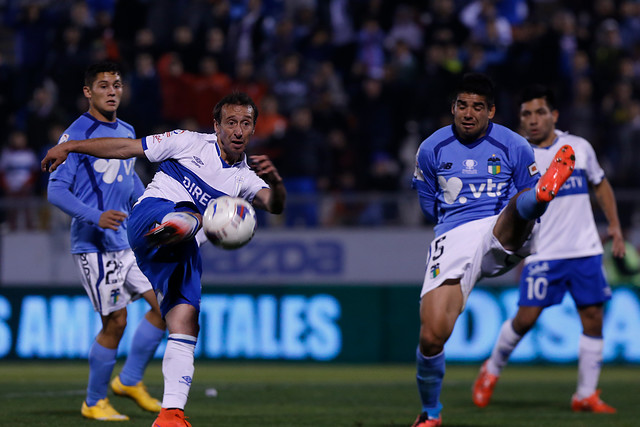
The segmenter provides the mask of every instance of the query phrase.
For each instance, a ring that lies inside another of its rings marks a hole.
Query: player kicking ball
[[[591,186],[609,224],[609,235],[613,239],[612,250],[615,257],[624,258],[625,250],[624,241],[618,217],[614,193],[599,164],[592,146],[584,139],[555,129],[558,115],[554,93],[544,86],[533,85],[523,91],[520,107],[521,124],[529,142],[533,145],[536,161],[540,165],[548,164],[552,152],[560,145],[570,144],[579,155],[571,184],[562,188],[555,202],[541,218],[536,244],[538,252],[526,258],[520,281],[519,308],[514,318],[504,322],[490,358],[483,365],[473,387],[472,400],[480,408],[488,405],[499,377],[510,356],[526,333],[532,328],[543,310],[547,307],[561,303],[566,292],[570,293],[575,302],[583,329],[579,340],[577,389],[571,400],[571,409],[576,412],[615,413],[615,409],[601,400],[597,388],[603,357],[603,338],[602,334],[603,304],[611,298],[611,291],[602,271],[603,246],[593,217],[589,192]]]
[[[531,235],[537,221],[572,173],[575,162],[574,150],[567,144],[556,151],[553,162],[542,178],[537,170],[533,149],[523,137],[505,127],[492,122],[495,112],[493,82],[484,74],[468,73],[457,88],[451,108],[454,124],[439,129],[421,143],[417,153],[413,187],[417,190],[422,210],[428,220],[435,222],[435,237],[430,246],[426,264],[426,272],[421,292],[419,344],[416,353],[417,383],[422,409],[412,427],[437,427],[442,425],[440,396],[445,369],[444,347],[474,285],[482,278],[500,275],[516,265],[532,251]]]

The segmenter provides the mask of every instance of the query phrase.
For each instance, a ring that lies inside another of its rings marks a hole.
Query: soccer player
[[[72,151],[107,158],[126,158],[145,156],[148,160],[159,163],[159,170],[131,212],[128,230],[129,239],[141,269],[152,282],[158,298],[162,315],[168,324],[169,336],[163,361],[164,391],[161,411],[153,426],[158,427],[191,426],[185,419],[184,410],[194,371],[194,353],[199,329],[198,320],[201,291],[201,259],[197,240],[193,238],[201,226],[202,215],[209,201],[223,195],[241,197],[251,202],[256,207],[278,215],[283,211],[286,194],[282,179],[270,159],[263,155],[250,157],[252,168],[248,164],[245,150],[254,131],[258,110],[253,100],[245,93],[234,93],[222,98],[213,111],[215,135],[178,130],[134,140],[125,138],[104,138],[60,144],[50,150],[42,161],[43,170],[53,171]]]
[[[499,275],[516,265],[531,249],[530,235],[535,224],[557,192],[571,174],[575,158],[570,146],[560,148],[552,165],[540,179],[532,149],[523,137],[491,121],[495,114],[493,82],[484,74],[470,73],[465,75],[456,90],[451,108],[453,123],[434,132],[419,146],[413,184],[418,193],[422,210],[427,218],[435,223],[435,237],[430,246],[421,296],[420,313],[421,326],[417,351],[417,385],[423,409],[412,427],[434,427],[442,425],[440,396],[445,369],[444,347],[475,283],[481,278]]]
[[[521,127],[533,147],[537,164],[546,167],[553,159],[553,154],[560,146],[571,145],[577,156],[574,174],[560,190],[555,201],[540,219],[540,231],[536,237],[537,252],[527,257],[520,281],[519,307],[515,317],[504,322],[490,358],[484,363],[474,384],[472,398],[477,406],[484,407],[488,405],[497,381],[512,352],[523,337],[534,325],[544,308],[561,303],[567,290],[574,299],[583,329],[579,341],[578,376],[577,389],[571,400],[571,410],[601,413],[614,413],[615,409],[600,400],[597,387],[603,356],[603,303],[610,299],[611,291],[603,274],[602,265],[603,250],[592,212],[589,191],[590,185],[608,221],[608,233],[612,240],[613,256],[623,257],[625,253],[624,241],[618,217],[614,193],[599,164],[592,146],[585,139],[555,129],[559,114],[553,92],[542,85],[532,85],[523,91],[520,107]]]
[[[165,325],[150,282],[139,269],[127,238],[127,218],[135,201],[144,192],[144,187],[134,170],[135,160],[104,160],[89,155],[73,153],[49,178],[48,200],[71,216],[71,252],[79,269],[82,283],[97,312],[101,315],[102,327],[89,351],[89,378],[86,397],[81,408],[81,415],[91,419],[114,421],[128,420],[128,416],[118,413],[111,405],[107,397],[108,386],[116,360],[117,349],[127,322],[127,305],[141,296],[151,307],[139,324],[133,337],[131,349],[121,372],[110,384],[114,393],[132,398],[146,411],[160,412],[160,402],[150,396],[142,382],[143,373],[164,335]],[[107,62],[90,65],[86,71],[83,92],[89,103],[89,109],[67,128],[58,143],[95,137],[118,137],[130,139],[135,137],[133,127],[115,116],[124,90],[121,74],[118,64]]]

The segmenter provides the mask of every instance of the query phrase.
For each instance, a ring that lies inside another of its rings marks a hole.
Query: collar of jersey
[[[82,115],[92,120],[93,121],[105,126],[115,129],[118,125],[118,121],[112,122],[106,122],[99,120],[87,112],[86,112]]]
[[[239,161],[232,165],[228,164],[223,158],[222,160],[220,148],[216,141],[214,144],[218,155],[222,163],[223,168],[240,167],[242,163],[246,156],[246,155],[247,154],[243,153],[241,158]]]
[[[489,121],[487,129],[485,133],[485,135],[478,139],[467,143],[460,139],[456,130],[455,124],[451,124],[452,130],[452,131],[457,140],[466,147],[471,148],[473,148],[481,143],[484,139],[488,137],[492,129],[493,125],[492,121]]]

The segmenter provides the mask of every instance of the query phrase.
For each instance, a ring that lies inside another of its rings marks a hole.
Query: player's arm
[[[613,256],[621,258],[625,256],[625,245],[617,210],[616,199],[612,187],[605,177],[601,182],[593,187],[596,200],[603,211],[608,222],[608,229],[607,229],[609,237],[613,239],[612,246]]]
[[[428,163],[426,151],[420,150],[419,151],[416,157],[416,164],[412,181],[412,187],[418,192],[420,206],[423,213],[428,221],[433,223],[437,223],[436,188],[436,177],[431,172],[427,165]]]
[[[269,158],[264,155],[255,155],[250,158],[252,167],[259,177],[269,184],[270,188],[264,188],[258,191],[254,197],[253,204],[257,208],[262,209],[274,214],[279,214],[283,212],[286,198],[286,190],[282,179],[277,170]]]
[[[133,157],[140,157],[145,156],[141,139],[117,138],[96,138],[87,140],[73,140],[58,144],[49,150],[41,162],[41,167],[43,171],[53,172],[67,157],[70,152],[86,154],[102,158],[126,159]]]
[[[48,188],[47,193],[48,201],[69,215],[82,221],[97,225],[102,228],[107,229],[117,230],[127,216],[126,213],[115,210],[102,211],[84,203],[71,192],[69,184],[63,181],[55,179],[51,179],[48,184]]]

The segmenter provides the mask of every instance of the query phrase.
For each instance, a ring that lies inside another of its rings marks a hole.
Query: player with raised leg
[[[423,408],[412,427],[436,427],[442,425],[440,396],[445,369],[444,347],[475,283],[482,278],[499,275],[518,264],[531,250],[530,236],[536,221],[573,171],[575,157],[570,145],[557,150],[553,167],[540,179],[532,149],[523,137],[491,121],[495,114],[493,82],[486,76],[478,73],[465,74],[457,89],[451,108],[453,124],[437,130],[420,145],[417,154],[417,163],[413,181],[424,215],[435,224],[435,237],[430,246],[423,286],[421,291],[419,344],[416,353],[418,390]]]
[[[125,224],[133,204],[144,191],[144,187],[134,170],[135,159],[107,161],[88,155],[74,153],[49,177],[48,200],[71,216],[71,252],[78,267],[83,285],[102,321],[102,327],[89,351],[89,378],[86,397],[80,410],[84,417],[97,420],[120,421],[128,420],[128,416],[118,413],[111,405],[107,397],[108,386],[116,360],[117,349],[127,322],[127,304],[142,296],[151,307],[137,327],[129,354],[120,374],[113,379],[111,386],[114,393],[134,399],[143,409],[154,412],[161,411],[160,402],[150,396],[142,382],[144,372],[164,335],[165,325],[150,282],[139,269],[127,238]],[[92,65],[86,70],[84,92],[90,108],[66,129],[58,143],[92,137],[110,137],[135,138],[134,128],[116,117],[123,89],[120,70],[116,63],[105,62]]]
[[[258,111],[252,99],[244,93],[234,93],[225,97],[215,106],[213,114],[215,135],[178,130],[134,140],[123,138],[102,138],[95,140],[73,141],[53,147],[41,162],[43,170],[54,171],[70,152],[79,152],[105,158],[126,158],[144,156],[151,161],[159,163],[159,170],[131,212],[128,231],[128,237],[141,269],[150,280],[159,300],[161,313],[167,324],[169,336],[163,361],[164,391],[161,412],[152,427],[167,427],[190,426],[183,415],[194,372],[194,352],[199,331],[198,318],[200,305],[202,268],[198,243],[194,237],[201,225],[203,214],[210,200],[225,195],[244,198],[255,207],[277,214],[283,211],[286,195],[286,191],[279,173],[267,156],[252,156],[250,169],[245,151],[255,127]]]
[[[615,413],[615,409],[601,400],[597,388],[603,357],[603,305],[612,295],[602,271],[602,246],[591,207],[589,187],[593,188],[595,196],[609,223],[608,234],[613,239],[612,246],[613,256],[624,257],[625,251],[624,241],[618,217],[614,193],[599,164],[592,146],[585,139],[555,129],[559,114],[553,92],[544,86],[532,85],[523,91],[520,107],[521,126],[528,140],[533,146],[537,164],[543,166],[549,164],[553,152],[562,145],[572,146],[577,156],[576,168],[570,182],[562,188],[554,202],[540,219],[540,231],[537,236],[537,253],[527,257],[520,281],[520,297],[518,310],[514,318],[504,322],[490,358],[483,364],[473,387],[472,400],[480,408],[488,405],[499,377],[510,356],[526,333],[533,327],[544,308],[561,303],[566,292],[570,293],[575,302],[583,329],[579,341],[577,389],[571,400],[571,410],[599,413]]]

